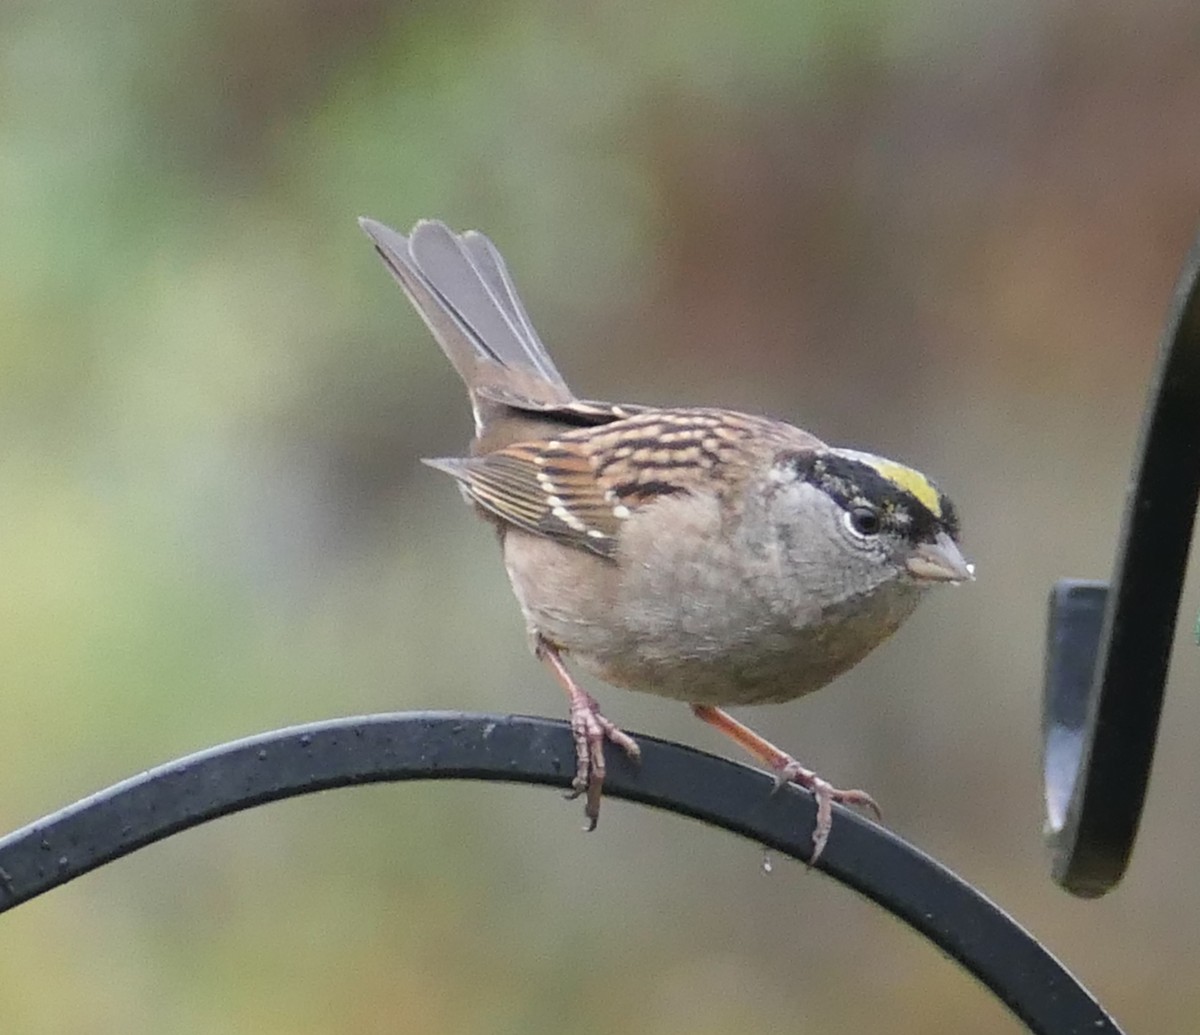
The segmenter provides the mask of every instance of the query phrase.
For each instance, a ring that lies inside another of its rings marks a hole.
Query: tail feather
[[[565,386],[565,381],[554,365],[547,350],[538,335],[516,289],[504,260],[491,240],[480,232],[472,230],[461,235],[459,239],[476,271],[498,305],[505,311],[511,326],[520,341],[525,358],[548,380]]]
[[[364,218],[359,222],[472,393],[474,389],[497,388],[546,404],[571,401],[572,394],[534,331],[500,254],[486,237],[474,231],[458,236],[440,221],[419,221],[408,238],[375,221]],[[474,399],[478,416],[479,399]]]

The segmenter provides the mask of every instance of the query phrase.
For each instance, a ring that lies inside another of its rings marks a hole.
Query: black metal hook
[[[567,724],[538,718],[442,713],[413,713],[347,718],[287,729],[227,744],[153,769],[90,797],[0,839],[0,913],[170,834],[249,807],[314,791],[373,782],[424,779],[474,779],[568,787],[574,774],[574,744]],[[838,807],[831,838],[816,867],[875,902],[928,938],[982,982],[1031,1030],[1042,1035],[1121,1035],[1116,1023],[1062,965],[1011,918],[958,876],[883,828]],[[761,771],[680,745],[638,735],[643,761],[636,767],[619,752],[611,752],[606,794],[646,804],[711,823],[804,862],[809,858],[815,809],[811,795],[789,785],[773,795],[774,779]]]
[[[1140,452],[1128,496],[1112,584],[1061,579],[1051,592],[1043,716],[1046,835],[1053,852],[1052,877],[1079,897],[1099,897],[1118,883],[1126,869],[1137,832],[1153,758],[1162,701],[1200,487],[1200,237],[1187,258],[1174,295],[1142,431]]]

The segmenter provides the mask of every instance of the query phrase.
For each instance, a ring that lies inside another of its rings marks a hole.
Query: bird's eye
[[[879,513],[876,509],[866,506],[856,506],[847,513],[846,519],[849,526],[855,533],[861,536],[872,536],[878,534],[881,528],[881,521]]]

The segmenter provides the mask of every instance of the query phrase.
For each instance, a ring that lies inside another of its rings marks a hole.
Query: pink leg
[[[570,722],[577,755],[577,768],[569,798],[574,798],[586,793],[584,809],[589,831],[595,829],[598,819],[603,782],[606,774],[604,743],[608,740],[621,747],[633,761],[640,760],[640,750],[635,741],[600,713],[598,704],[594,697],[576,684],[555,648],[542,640],[538,640],[536,648],[537,656],[548,665],[568,695],[570,706]]]
[[[721,709],[713,706],[693,704],[691,708],[697,717],[729,736],[776,774],[778,785],[793,782],[809,790],[817,802],[817,820],[813,835],[813,850],[809,865],[816,863],[827,842],[832,822],[832,803],[863,807],[872,812],[877,820],[882,818],[881,811],[872,797],[862,790],[842,790],[834,787],[811,770],[804,768],[793,758]]]

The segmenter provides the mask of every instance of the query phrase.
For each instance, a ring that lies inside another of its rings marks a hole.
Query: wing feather
[[[614,407],[608,407],[606,421],[574,428],[552,439],[519,442],[491,452],[464,459],[425,461],[457,478],[470,499],[505,523],[611,559],[616,555],[621,525],[639,510],[664,497],[692,493],[741,492],[746,478],[759,476],[761,465],[782,451],[810,450],[823,447],[815,437],[783,423],[726,411],[699,409],[646,410],[615,419]]]

